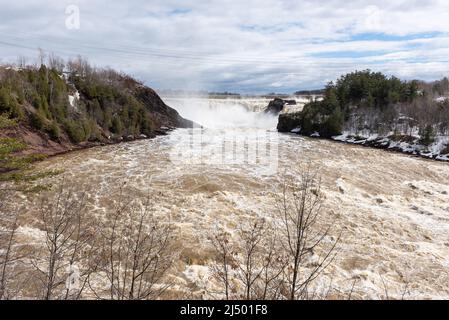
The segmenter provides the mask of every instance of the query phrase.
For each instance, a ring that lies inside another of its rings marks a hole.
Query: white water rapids
[[[248,129],[261,128],[269,130],[275,129],[277,124],[277,117],[262,112],[268,105],[270,99],[256,99],[252,100],[248,99],[244,100],[238,99],[182,99],[170,98],[165,100],[167,104],[177,109],[183,117],[192,120],[208,129],[220,129],[239,128]]]
[[[275,135],[278,151],[277,174],[269,174],[264,170],[266,164],[243,164],[212,162],[185,163],[171,160],[173,148],[184,150],[191,148],[191,137],[187,129],[178,129],[167,136],[80,151],[52,158],[38,164],[38,168],[65,170],[66,182],[80,190],[87,190],[92,196],[92,214],[103,215],[120,182],[126,180],[129,192],[137,196],[152,192],[156,200],[154,204],[157,214],[171,216],[180,233],[183,248],[178,277],[179,286],[199,293],[207,283],[207,265],[211,255],[206,233],[218,222],[224,223],[229,231],[234,230],[238,223],[251,215],[265,216],[273,209],[273,198],[280,175],[286,172],[294,175],[299,170],[298,163],[309,161],[320,168],[326,196],[326,206],[330,212],[328,219],[335,220],[335,228],[343,232],[337,258],[327,270],[321,285],[326,286],[331,280],[335,298],[344,298],[354,284],[353,298],[375,299],[384,298],[386,287],[391,298],[449,298],[449,165],[384,151],[306,138],[291,134],[279,134],[275,131],[276,118],[256,113],[268,104],[266,100],[214,101],[196,99],[166,99],[167,104],[178,109],[181,115],[206,126],[202,133],[209,147],[214,147],[214,138],[232,130],[232,135],[245,138],[246,144],[260,143],[260,135],[255,139],[246,139],[255,130],[269,132],[272,139]],[[33,231],[23,236],[34,237]]]

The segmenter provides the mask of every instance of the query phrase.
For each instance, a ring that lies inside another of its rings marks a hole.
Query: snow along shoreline
[[[330,139],[320,137],[319,133],[315,133],[309,136],[312,138],[317,138],[350,144],[396,152],[433,160],[449,162],[449,136],[437,136],[434,142],[428,146],[419,143],[420,137],[416,136],[410,137],[407,139],[392,139],[391,136],[383,136],[376,134],[352,134],[346,130],[342,135],[334,136]],[[299,129],[294,129],[290,133],[301,134]]]

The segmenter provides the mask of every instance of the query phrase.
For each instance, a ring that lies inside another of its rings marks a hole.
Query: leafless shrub
[[[239,229],[239,238],[240,238],[242,262],[238,264],[238,277],[244,285],[244,298],[248,300],[252,298],[252,289],[255,283],[260,277],[262,270],[261,266],[257,265],[260,260],[261,250],[260,246],[263,239],[263,234],[265,226],[265,220],[258,220],[248,226]]]
[[[103,227],[100,236],[98,251],[94,263],[98,267],[97,272],[89,278],[89,285],[97,298],[101,299],[124,300],[144,300],[160,298],[171,285],[167,275],[177,255],[172,246],[175,234],[170,222],[163,223],[158,220],[151,211],[151,201],[149,197],[142,203],[125,200],[121,189],[114,211]],[[100,279],[105,279],[103,287],[99,285]]]
[[[41,230],[43,231],[45,244],[38,256],[30,261],[37,274],[37,278],[40,284],[40,297],[47,300],[52,299],[79,299],[86,286],[87,276],[91,271],[86,265],[86,253],[91,248],[94,231],[86,222],[85,208],[86,194],[77,194],[65,189],[62,182],[54,197],[45,195],[42,199],[39,210],[41,221]]]
[[[286,265],[286,260],[284,252],[278,248],[278,240],[275,229],[270,226],[266,229],[265,238],[263,244],[265,250],[262,259],[262,271],[258,280],[255,284],[254,289],[255,293],[254,298],[258,300],[274,300],[283,299],[282,294],[284,283],[284,276]]]
[[[215,262],[211,267],[211,274],[218,282],[223,289],[221,293],[227,299],[264,300],[274,300],[282,298],[282,292],[284,285],[284,281],[283,277],[286,264],[285,254],[279,250],[276,232],[271,224],[265,219],[255,218],[251,218],[247,221],[241,223],[237,230],[236,237],[232,239],[231,234],[223,230],[223,228],[217,228],[210,237],[216,253],[216,258]]]
[[[287,265],[285,274],[287,289],[286,295],[288,299],[294,300],[299,299],[309,299],[309,287],[314,280],[321,275],[334,259],[336,253],[335,249],[340,237],[333,241],[329,234],[331,223],[321,227],[324,210],[323,205],[323,195],[321,189],[321,180],[317,172],[310,165],[306,165],[294,179],[285,179],[282,184],[282,191],[276,202],[276,221],[280,222],[278,227],[280,243],[286,255]],[[315,259],[311,263],[310,259]]]
[[[65,64],[64,60],[53,53],[51,53],[48,57],[48,65],[50,69],[54,69],[55,70],[61,74],[64,70],[65,66]]]
[[[271,225],[264,219],[255,219],[242,224],[239,228],[238,233],[238,243],[239,249],[236,255],[237,266],[236,276],[244,286],[244,291],[241,297],[247,300],[256,299],[275,299],[279,297],[280,291],[281,277],[284,271],[285,265],[285,258],[283,254],[278,252],[276,248],[276,240],[275,231]]]
[[[93,71],[93,69],[90,65],[88,61],[80,56],[76,58],[71,60],[67,63],[68,72],[72,74],[84,78],[90,77]]]
[[[10,205],[10,201],[6,201],[7,197],[9,200],[17,194],[6,189],[2,189],[0,193],[0,300],[8,300],[18,298],[21,290],[23,287],[25,276],[23,260],[27,255],[27,251],[23,249],[26,247],[18,243],[17,235],[21,216],[22,208],[14,208]]]
[[[39,65],[37,66],[39,67],[45,64],[46,57],[47,55],[45,51],[42,48],[38,48],[38,61],[37,61]]]
[[[330,284],[325,292],[318,292],[317,288],[310,289],[312,282],[319,277],[334,259],[339,238],[333,239],[329,233],[331,224],[325,224],[319,219],[323,217],[324,210],[322,206],[324,200],[321,190],[321,181],[317,173],[308,166],[294,179],[284,179],[281,192],[276,201],[276,211],[269,223],[266,219],[252,219],[241,224],[236,235],[233,240],[228,232],[218,229],[210,238],[217,254],[216,262],[211,268],[213,277],[222,285],[225,298],[238,298],[250,300],[259,299],[313,299],[327,297],[332,288]],[[233,285],[237,281],[239,285]]]
[[[14,212],[7,222],[4,215],[0,207],[0,212],[2,215],[2,220],[0,232],[0,300],[14,298],[15,294],[11,291],[10,281],[14,278],[15,270],[14,265],[21,257],[15,249],[15,240],[18,223],[19,214]]]
[[[410,292],[409,288],[410,282],[406,281],[405,282],[403,285],[401,296],[401,300],[406,300],[406,296],[410,296]]]
[[[396,295],[392,295],[389,288],[388,283],[385,279],[380,273],[379,277],[381,281],[383,290],[383,295],[378,295],[379,300],[406,300],[406,296],[410,296],[409,285],[410,287],[410,281],[407,279],[403,279],[404,281],[401,288],[399,292],[396,292]]]
[[[232,272],[233,258],[233,247],[231,241],[231,235],[227,232],[219,228],[216,229],[214,234],[209,237],[215,249],[217,256],[217,263],[211,267],[211,271],[214,278],[222,285],[224,289],[224,293],[226,300],[229,300],[231,291]]]

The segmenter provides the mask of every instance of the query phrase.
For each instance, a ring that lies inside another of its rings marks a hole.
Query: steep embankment
[[[0,115],[15,119],[18,124],[0,129],[0,138],[11,138],[24,142],[28,148],[21,150],[21,154],[39,154],[52,155],[69,151],[75,149],[130,140],[150,138],[177,127],[192,127],[194,123],[181,117],[178,112],[165,104],[155,91],[126,75],[110,70],[96,70],[81,61],[70,63],[67,72],[44,66],[37,68],[24,68],[0,67]]]

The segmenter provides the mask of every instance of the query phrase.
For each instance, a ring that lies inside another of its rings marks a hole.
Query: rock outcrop
[[[278,131],[283,133],[287,132],[291,132],[294,130],[299,128],[300,118],[300,113],[287,113],[283,114],[280,114],[279,117],[277,128]]]
[[[278,98],[273,99],[275,100],[270,101],[270,102],[266,110],[265,109],[265,113],[268,113],[276,115],[280,113],[284,108],[285,105],[296,105],[296,101],[294,100],[285,100]]]
[[[191,128],[197,125],[195,123],[180,116],[178,112],[174,109],[165,104],[156,92],[152,89],[148,87],[139,87],[136,91],[136,96],[148,109],[152,113],[159,123],[159,127],[155,130],[164,131],[168,131],[162,128]]]

